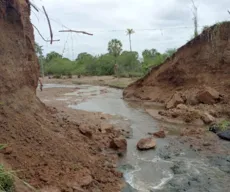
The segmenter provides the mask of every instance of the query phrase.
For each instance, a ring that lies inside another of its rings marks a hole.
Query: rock
[[[203,146],[207,146],[205,147],[210,146],[211,146],[211,143],[205,142],[204,141]]]
[[[178,92],[176,92],[166,104],[166,109],[169,109],[174,108],[179,104],[185,103],[184,102],[184,101],[181,94]]]
[[[221,139],[230,141],[230,130],[225,130],[227,131],[222,131],[217,133],[217,134]]]
[[[178,109],[184,110],[188,110],[188,107],[184,104],[179,104],[175,107]]]
[[[155,133],[153,133],[154,136],[158,138],[165,138],[166,136],[165,132],[162,130],[160,131],[159,131]]]
[[[137,144],[137,148],[140,150],[145,150],[154,149],[156,147],[156,143],[154,139],[152,138],[144,138],[140,140]]]
[[[121,137],[120,138],[116,138],[111,141],[110,144],[110,148],[121,151],[126,151],[127,147],[127,143],[126,139],[125,139]]]
[[[201,118],[205,124],[209,124],[214,122],[215,120],[215,118],[211,115],[208,113],[206,112],[202,114],[201,117]]]
[[[99,130],[103,133],[111,133],[113,129],[113,125],[105,123],[102,123],[100,129]]]
[[[10,155],[13,151],[12,147],[8,147],[4,148],[4,149],[3,153],[7,155]]]
[[[82,177],[81,178],[81,183],[80,181],[81,184],[80,185],[81,187],[89,185],[92,181],[93,183],[93,179],[91,175],[86,175]]]
[[[214,89],[210,87],[205,87],[205,89],[201,91],[198,92],[196,97],[197,99],[200,103],[209,104],[214,104],[218,102],[221,98],[221,96],[219,92],[218,92]]]
[[[85,124],[81,124],[79,127],[79,131],[84,135],[90,138],[92,137],[92,132],[89,127],[89,126]]]

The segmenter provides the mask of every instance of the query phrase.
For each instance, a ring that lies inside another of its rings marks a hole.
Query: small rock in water
[[[165,138],[166,136],[165,132],[162,130],[160,131],[153,134],[153,135],[158,138]]]
[[[113,139],[110,143],[110,148],[121,151],[126,151],[127,147],[127,143],[126,139],[122,138],[117,138]]]
[[[152,138],[143,138],[145,139],[141,139],[137,144],[137,148],[140,150],[145,150],[154,149],[156,147],[156,143],[154,139]]]

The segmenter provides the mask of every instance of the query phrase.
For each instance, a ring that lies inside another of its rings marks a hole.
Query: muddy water
[[[178,142],[173,138],[157,139],[157,149],[144,152],[136,151],[136,144],[141,138],[146,137],[148,132],[153,132],[159,130],[159,123],[151,117],[139,106],[126,102],[122,98],[122,91],[109,88],[94,86],[82,85],[78,87],[77,91],[63,95],[62,99],[68,98],[68,96],[75,96],[79,104],[73,105],[69,105],[70,108],[100,112],[121,116],[130,123],[132,130],[132,137],[128,141],[128,149],[126,154],[121,159],[119,164],[120,170],[124,172],[125,179],[128,184],[126,189],[124,189],[125,192],[132,191],[148,192],[153,191],[162,191],[167,192],[176,191],[197,191],[201,192],[206,191],[215,192],[219,191],[224,192],[229,190],[230,172],[230,157],[217,158],[212,161],[216,163],[211,163],[210,159],[202,157],[189,147]],[[46,88],[53,87],[47,85]],[[220,169],[219,163],[223,167]]]

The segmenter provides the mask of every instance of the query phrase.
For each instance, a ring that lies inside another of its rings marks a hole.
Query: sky
[[[35,29],[34,33],[36,42],[43,47],[45,55],[51,51],[55,51],[70,59],[75,59],[79,53],[87,52],[93,55],[106,54],[109,40],[116,38],[120,40],[123,45],[123,50],[129,50],[129,39],[126,33],[126,28],[132,28],[135,32],[132,36],[132,50],[138,52],[140,57],[143,50],[155,48],[160,52],[163,52],[170,48],[178,48],[190,40],[194,32],[193,21],[193,12],[191,0],[31,0],[40,10],[39,13],[32,9],[31,19],[32,23],[38,28],[40,32],[46,39],[50,39],[48,25],[42,8],[43,4],[51,20],[52,29],[54,35],[54,39],[60,39],[60,42],[53,42],[52,46],[51,44],[42,40]],[[222,21],[230,20],[230,15],[227,11],[230,7],[230,0],[194,0],[197,7],[199,31],[205,26],[209,26]],[[64,29],[81,30],[93,33],[93,36],[73,33],[60,33],[59,30],[66,30]]]

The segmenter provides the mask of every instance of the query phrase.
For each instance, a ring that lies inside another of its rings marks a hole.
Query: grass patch
[[[219,123],[218,124],[219,129],[222,131],[227,131],[225,130],[229,129],[230,125],[230,121],[224,120]]]
[[[9,145],[5,144],[0,144],[0,150],[6,149],[5,148]]]
[[[14,185],[13,172],[11,171],[7,171],[1,163],[0,165],[0,191],[5,192],[13,192],[14,190]]]

